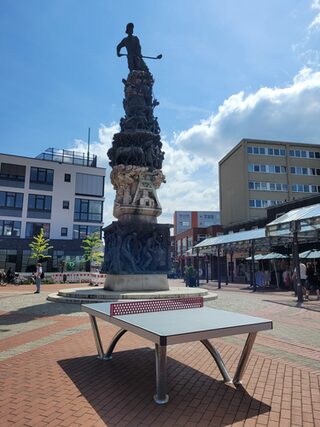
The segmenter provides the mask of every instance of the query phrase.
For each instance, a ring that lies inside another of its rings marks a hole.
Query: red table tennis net
[[[135,301],[115,303],[110,304],[110,316],[118,316],[122,315],[143,313],[164,311],[185,309],[194,308],[199,308],[203,307],[203,297],[188,297],[184,298],[163,299],[153,300]]]

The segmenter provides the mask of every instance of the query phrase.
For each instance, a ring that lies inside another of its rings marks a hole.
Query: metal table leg
[[[234,385],[239,385],[241,384],[241,380],[245,371],[248,360],[257,334],[257,332],[251,332],[253,333],[249,333],[244,347],[239,360],[235,375],[233,381]]]
[[[108,360],[112,359],[112,354],[115,347],[120,338],[128,331],[124,329],[121,329],[116,333],[111,341],[111,342],[106,353],[106,355],[104,352],[100,334],[96,319],[93,315],[89,315],[95,341],[98,354],[98,358],[104,360]]]
[[[97,350],[99,359],[104,359],[104,354],[103,347],[99,331],[96,319],[96,317],[90,314],[89,315],[93,333]]]
[[[205,339],[200,341],[208,350],[214,359],[224,379],[225,384],[226,383],[231,383],[232,385],[232,379],[229,374],[224,363],[220,354],[217,349],[213,346],[209,340]]]
[[[155,346],[155,352],[156,374],[156,393],[154,396],[154,401],[159,405],[168,403],[169,397],[166,393],[167,389],[167,346],[162,346],[156,343]]]
[[[112,353],[119,339],[128,331],[124,329],[120,329],[114,336],[104,357],[105,360],[109,360],[112,359]]]

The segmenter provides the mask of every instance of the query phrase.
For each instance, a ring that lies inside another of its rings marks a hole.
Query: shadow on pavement
[[[4,314],[1,315],[1,325],[6,325],[24,323],[32,321],[38,318],[48,317],[61,315],[65,315],[74,313],[82,311],[79,304],[73,304],[57,303],[47,302],[40,304],[36,304],[29,306],[23,307],[13,311],[8,311]]]
[[[290,307],[302,309],[310,311],[319,312],[320,312],[320,301],[309,301],[301,303],[296,301],[290,301],[282,302],[280,301],[268,300],[266,298],[265,302],[276,304],[283,305]]]
[[[189,417],[189,422],[196,412],[200,418],[209,410],[212,415],[220,418],[219,426],[227,426],[234,422],[245,420],[270,411],[271,407],[252,397],[241,387],[237,389],[213,378],[168,356],[168,385],[169,403],[161,406],[154,403],[153,398],[155,391],[155,361],[153,348],[140,348],[132,350],[115,352],[112,360],[106,361],[99,360],[96,356],[89,356],[62,360],[58,362],[60,366],[69,377],[82,395],[102,419],[106,425],[141,425],[152,425],[161,414],[161,422],[165,413],[172,424],[176,411],[176,419],[181,415]],[[199,413],[198,405],[202,405]]]

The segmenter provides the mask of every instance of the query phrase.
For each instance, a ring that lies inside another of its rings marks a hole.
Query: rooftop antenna
[[[90,150],[90,126],[88,129],[88,141],[87,156],[87,166],[89,166]]]

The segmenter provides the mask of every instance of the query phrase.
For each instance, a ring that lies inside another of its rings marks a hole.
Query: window
[[[104,193],[104,177],[102,176],[88,174],[80,173],[76,173],[75,192],[77,195],[88,196],[94,196],[103,197]]]
[[[26,167],[21,165],[9,164],[5,163],[1,163],[0,168],[0,178],[8,180],[25,182],[25,171]]]
[[[44,232],[44,236],[45,238],[49,238],[50,236],[50,224],[46,223],[35,223],[27,222],[26,225],[26,238],[32,238],[40,233],[40,232],[43,227]]]
[[[292,174],[299,175],[320,175],[320,169],[311,168],[301,167],[291,167],[290,170]]]
[[[64,199],[63,204],[63,209],[69,209],[69,201],[65,201]]]
[[[3,237],[20,237],[21,229],[21,223],[20,221],[0,220],[0,236]]]
[[[71,174],[67,173],[64,175],[64,181],[67,182],[71,182]]]
[[[249,180],[248,185],[249,190],[254,190],[273,191],[287,191],[287,188],[288,190],[287,184],[275,183],[271,182],[267,182],[261,181],[263,182],[254,182],[250,181]]]
[[[77,221],[83,221],[102,222],[103,205],[102,201],[89,200],[85,199],[75,199],[75,203],[74,220]]]
[[[34,183],[38,183],[42,184],[51,185],[53,184],[53,179],[54,171],[51,169],[39,168],[35,167],[31,167],[30,174],[30,182]]]
[[[87,237],[86,236],[95,232],[98,232],[101,239],[101,227],[94,226],[78,225],[74,225],[73,228],[73,239],[77,239],[75,240],[81,239],[81,240]]]
[[[23,193],[19,193],[11,192],[0,191],[0,208],[21,209],[22,209],[23,205]]]
[[[68,234],[68,228],[66,227],[61,227],[61,236],[67,236]]]
[[[249,201],[249,207],[252,208],[266,208],[270,206],[274,206],[283,203],[282,201],[274,200],[262,200],[256,199],[258,200],[252,199],[250,200]]]
[[[284,149],[274,148],[268,147],[270,148],[260,147],[255,147],[249,146],[251,147],[247,147],[247,153],[250,154],[261,155],[276,156],[280,156],[284,157],[286,154],[286,150]]]
[[[51,212],[52,196],[29,194],[28,204],[28,208],[29,210],[33,210]]]
[[[300,184],[292,184],[292,192],[296,192],[313,193],[318,193],[320,189],[320,186],[313,185],[309,184],[304,185]]]
[[[313,152],[315,151],[297,150],[290,150],[289,153],[290,157],[303,158],[320,158],[320,152],[317,151]]]
[[[248,164],[248,172],[265,173],[282,173],[280,174],[286,173],[286,167],[284,166],[268,165],[260,164],[262,165],[256,164]]]

